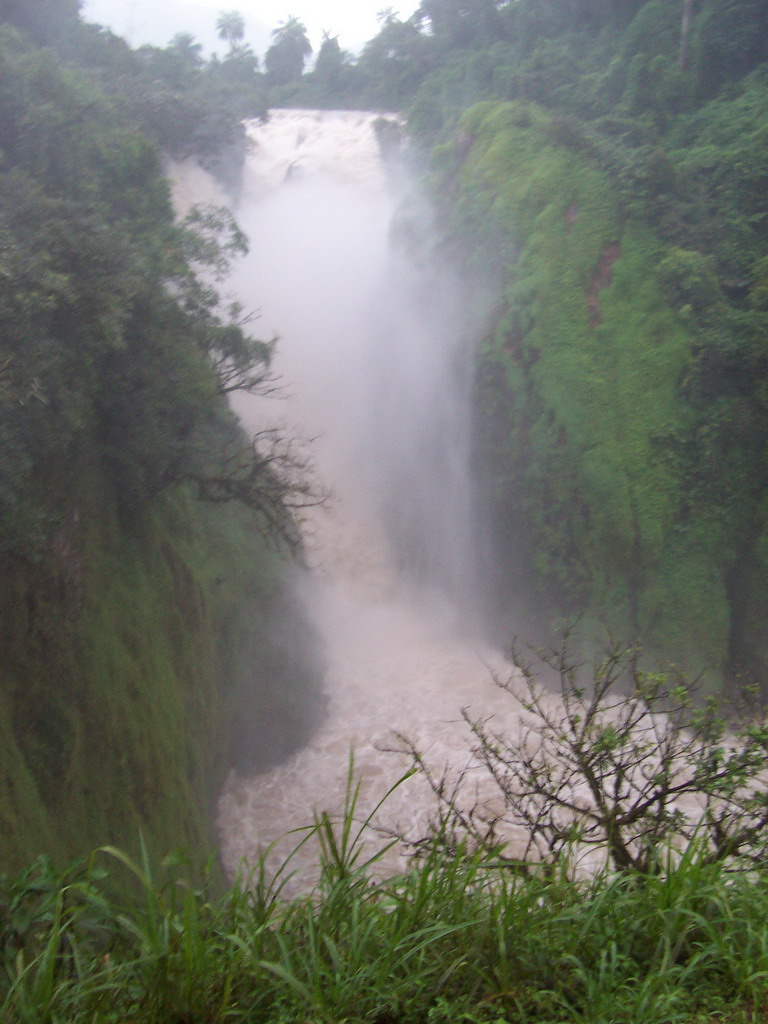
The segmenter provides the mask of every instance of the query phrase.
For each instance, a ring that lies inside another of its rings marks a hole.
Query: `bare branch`
[[[483,770],[487,788],[468,805],[464,785],[466,770],[448,784],[446,774],[436,776],[414,744],[400,736],[400,753],[406,752],[431,787],[439,809],[430,842],[443,842],[449,833],[452,845],[483,849],[503,860],[503,837],[522,831],[527,836],[524,858],[556,861],[565,857],[574,860],[587,850],[602,851],[616,870],[643,874],[658,869],[662,851],[679,850],[694,839],[702,845],[704,859],[753,865],[768,846],[768,796],[763,770],[768,749],[768,728],[762,719],[730,730],[714,701],[697,701],[695,692],[674,674],[645,672],[638,648],[611,646],[585,679],[585,667],[573,661],[566,639],[563,648],[541,655],[542,664],[557,673],[559,693],[540,686],[529,662],[516,656],[516,671],[497,683],[516,704],[521,727],[517,736],[495,732],[486,720],[463,715],[471,734],[473,763]]]
[[[286,544],[293,554],[300,554],[301,542],[299,520],[301,511],[323,504],[327,495],[313,484],[311,466],[296,444],[286,439],[275,429],[265,429],[249,439],[244,436],[231,444],[229,451],[211,474],[194,473],[189,476],[197,486],[200,499],[212,502],[238,501],[254,512],[265,535]]]

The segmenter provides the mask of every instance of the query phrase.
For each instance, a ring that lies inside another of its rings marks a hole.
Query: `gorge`
[[[756,1021],[768,1006],[766,920],[768,692],[768,8],[764,0],[422,0],[410,18],[382,10],[377,35],[355,56],[328,30],[314,55],[301,19],[288,16],[257,55],[237,9],[218,17],[223,49],[209,56],[183,25],[166,47],[135,47],[83,18],[80,0],[0,0],[0,1018],[16,1022],[457,1024]]]
[[[211,801],[233,759],[240,774],[286,760],[325,722],[320,680],[339,653],[332,636],[317,659],[312,635],[356,614],[400,616],[404,639],[422,611],[435,610],[425,632],[440,649],[452,638],[483,653],[516,634],[546,643],[558,621],[578,619],[589,642],[607,634],[641,641],[654,664],[702,676],[710,692],[739,696],[765,684],[765,312],[764,5],[755,0],[699,1],[682,28],[674,4],[589,2],[542,5],[430,2],[414,20],[388,19],[359,60],[350,62],[328,38],[317,66],[292,82],[274,83],[246,46],[206,62],[188,39],[139,51],[80,19],[75,1],[9,7],[2,36],[3,355],[0,367],[3,736],[0,775],[6,818],[0,850],[14,864],[42,848],[66,855],[103,840],[124,844],[141,829],[162,846],[203,843]],[[288,382],[286,399],[239,407],[244,423],[277,422],[280,436],[305,438],[319,486],[335,490],[323,509],[306,512],[308,575],[285,589],[286,564],[267,547],[256,495],[231,470],[245,450],[215,370],[236,351],[263,359],[196,280],[189,253],[219,258],[172,219],[162,154],[216,168],[231,193],[239,188],[252,254],[228,285],[263,314],[244,333],[279,334],[274,367]],[[309,114],[300,103],[408,111],[404,116],[340,113],[333,129],[375,130],[390,154],[406,135],[418,151],[423,188],[376,184],[378,148],[329,150],[315,129],[335,117]],[[273,118],[239,182],[243,119],[263,117],[268,105],[292,111]],[[318,165],[362,168],[355,183],[319,185],[309,171]],[[368,645],[382,651],[398,646],[381,634]],[[286,274],[301,282],[297,294],[285,291]]]
[[[623,216],[618,196],[594,161],[553,136],[550,122],[524,106],[487,104],[465,115],[462,140],[445,148],[441,172],[467,237],[479,220],[495,221],[475,251],[481,264],[447,258],[432,242],[423,199],[402,196],[403,181],[391,182],[401,211],[378,200],[368,206],[359,183],[373,181],[370,164],[346,192],[327,175],[357,164],[347,141],[329,162],[321,124],[370,127],[363,114],[276,113],[273,128],[257,129],[255,157],[244,175],[242,221],[256,244],[252,263],[238,271],[238,287],[262,281],[266,327],[283,335],[277,362],[294,392],[289,431],[313,438],[320,476],[333,481],[334,501],[311,523],[309,544],[322,572],[302,588],[328,656],[326,719],[306,751],[254,781],[232,780],[220,806],[219,823],[229,871],[286,828],[307,825],[307,807],[341,812],[347,750],[354,747],[369,807],[403,766],[382,753],[395,733],[412,734],[440,765],[467,759],[462,707],[514,727],[506,698],[492,687],[492,672],[503,676],[509,667],[484,643],[481,542],[499,552],[507,601],[523,610],[532,589],[550,590],[549,625],[569,609],[582,615],[586,636],[599,644],[609,630],[644,639],[652,656],[675,659],[692,673],[704,670],[705,687],[719,687],[729,658],[729,632],[744,628],[732,615],[714,520],[705,504],[684,529],[679,516],[684,467],[674,466],[667,438],[692,415],[673,383],[690,359],[690,326],[670,302],[669,279],[676,254],[646,229]],[[388,805],[400,834],[416,834],[424,807],[406,785]],[[502,476],[488,510],[488,464],[480,491],[468,470],[470,449],[487,453],[496,445],[490,478]],[[276,193],[264,189],[264,175],[279,151]],[[533,601],[526,624],[543,616]]]

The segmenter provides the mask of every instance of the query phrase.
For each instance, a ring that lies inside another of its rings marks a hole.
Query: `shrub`
[[[540,655],[541,667],[553,675],[556,685],[549,689],[517,648],[512,651],[516,671],[495,681],[518,707],[520,723],[517,735],[495,731],[491,720],[463,715],[473,735],[474,764],[452,779],[435,771],[406,737],[400,743],[429,782],[439,806],[427,836],[416,845],[478,849],[520,867],[536,861],[570,870],[589,854],[591,866],[603,861],[617,871],[646,876],[660,871],[670,854],[673,860],[693,843],[702,864],[724,863],[733,868],[757,864],[765,858],[768,835],[768,796],[763,775],[768,745],[768,727],[764,718],[729,722],[714,698],[699,699],[696,688],[674,672],[662,673],[645,670],[639,648],[613,646],[593,664],[589,679],[566,642],[558,650]],[[469,803],[465,798],[478,769],[483,769],[490,786],[477,788]],[[525,836],[522,857],[509,855],[506,836]]]

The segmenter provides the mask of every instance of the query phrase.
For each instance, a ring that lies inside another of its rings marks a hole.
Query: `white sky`
[[[103,24],[135,46],[145,44],[166,45],[177,32],[189,31],[208,49],[221,48],[216,39],[215,22],[221,11],[239,10],[246,20],[246,40],[261,57],[270,42],[270,33],[281,21],[295,15],[305,24],[315,51],[319,47],[324,29],[338,36],[342,48],[356,53],[378,32],[377,12],[389,6],[402,18],[407,18],[418,7],[418,0],[297,0],[84,0],[81,11],[85,19]]]

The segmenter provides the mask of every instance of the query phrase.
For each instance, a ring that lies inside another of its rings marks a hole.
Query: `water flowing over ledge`
[[[286,389],[283,401],[247,398],[236,405],[246,429],[275,423],[288,435],[305,439],[319,480],[333,492],[326,506],[313,511],[304,525],[311,569],[297,583],[309,616],[325,647],[327,708],[324,723],[308,747],[281,765],[252,778],[233,777],[221,798],[218,822],[223,860],[230,873],[286,831],[311,824],[314,811],[341,812],[350,748],[362,781],[361,808],[371,808],[406,766],[400,757],[382,752],[396,731],[414,737],[436,763],[468,761],[468,733],[460,709],[470,705],[478,714],[505,707],[488,668],[507,671],[502,656],[478,641],[469,411],[472,345],[478,326],[469,315],[468,289],[440,259],[429,208],[401,167],[384,162],[376,133],[377,114],[276,110],[267,124],[252,124],[237,219],[249,238],[250,256],[236,269],[230,285],[246,306],[259,310],[258,334],[279,336],[275,369]],[[411,833],[423,827],[430,800],[425,783],[410,779],[386,804],[387,825]],[[295,835],[274,852],[275,864],[296,841]],[[306,849],[306,867],[314,861],[314,851]],[[259,726],[279,730],[280,721]]]

